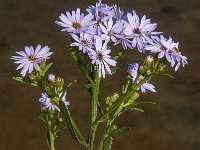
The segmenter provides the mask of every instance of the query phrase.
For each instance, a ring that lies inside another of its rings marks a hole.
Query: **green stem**
[[[93,77],[94,83],[92,87],[91,99],[92,107],[92,113],[91,124],[89,138],[88,144],[89,146],[89,150],[93,150],[94,148],[94,144],[95,136],[98,124],[94,124],[97,118],[98,108],[98,101],[99,91],[100,79],[97,72],[97,68],[92,68],[94,69],[93,72]]]
[[[112,127],[112,125],[114,121],[115,118],[112,119],[107,122],[106,129],[103,135],[99,145],[98,150],[102,150],[103,148],[104,143],[106,138],[107,138],[108,135],[109,137],[109,133]]]
[[[115,110],[123,103],[134,93],[135,93],[135,92],[141,85],[147,81],[148,81],[155,75],[150,75],[148,76],[141,81],[141,82],[136,85],[125,94],[124,94],[119,102],[104,113],[104,115],[103,115],[98,119],[94,122],[97,124],[102,121],[102,119],[106,117],[107,115],[111,113]]]
[[[53,130],[54,127],[52,121],[53,123],[53,112],[49,112],[48,117],[48,123],[47,128],[48,126],[47,133],[47,139],[49,147],[50,150],[55,150],[55,145],[54,144],[55,138],[55,134]]]
[[[48,142],[50,150],[55,150],[54,140],[55,141],[54,133],[51,132],[51,130],[48,130],[48,134],[47,132],[48,136]]]

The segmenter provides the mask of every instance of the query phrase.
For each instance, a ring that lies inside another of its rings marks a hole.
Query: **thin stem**
[[[49,148],[51,150],[55,150],[54,140],[55,141],[54,133],[50,132],[52,131],[48,129],[48,134],[47,132],[48,136],[47,134],[48,138],[48,142]]]
[[[113,60],[117,60],[123,55],[124,55],[127,50],[121,49],[121,50],[117,52],[118,53],[114,56]]]
[[[94,141],[97,128],[98,124],[94,124],[94,122],[95,122],[97,118],[98,108],[98,101],[99,91],[100,79],[98,75],[97,69],[95,66],[92,71],[93,73],[93,79],[95,84],[93,84],[92,89],[91,97],[92,105],[92,113],[91,124],[89,138],[88,142],[89,146],[89,149],[92,150],[94,149]]]
[[[124,94],[119,102],[104,113],[104,115],[103,115],[98,119],[94,122],[96,123],[101,122],[102,119],[106,116],[111,113],[115,110],[124,102],[139,88],[142,84],[151,79],[154,75],[150,75],[148,76],[141,81],[141,82],[136,85],[125,94]]]
[[[49,112],[48,116],[48,120],[47,124],[48,122],[47,127],[48,127],[47,132],[47,139],[49,147],[50,150],[55,150],[55,145],[54,144],[55,138],[55,134],[53,130],[53,122],[52,124],[53,120],[53,112]]]
[[[107,122],[106,129],[103,135],[99,145],[98,150],[102,150],[103,148],[104,142],[110,131],[112,127],[112,125],[114,121],[115,118],[112,119]]]

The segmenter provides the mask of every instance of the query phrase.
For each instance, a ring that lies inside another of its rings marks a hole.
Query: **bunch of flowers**
[[[113,136],[121,132],[130,129],[126,127],[116,128],[114,121],[126,111],[131,110],[138,111],[142,111],[137,105],[150,102],[139,101],[140,90],[143,94],[147,91],[156,92],[155,86],[148,82],[153,78],[160,75],[167,75],[167,63],[169,62],[171,67],[175,67],[176,72],[180,66],[187,64],[187,58],[183,56],[179,49],[179,43],[173,41],[171,37],[165,38],[162,33],[155,31],[157,24],[152,22],[145,16],[140,18],[134,10],[130,13],[125,13],[118,5],[109,6],[100,1],[95,4],[90,6],[86,9],[87,14],[82,14],[78,7],[76,11],[68,12],[59,16],[60,20],[54,22],[63,28],[61,31],[68,32],[71,37],[70,47],[69,51],[72,57],[77,64],[88,81],[86,87],[91,95],[91,125],[87,140],[82,136],[78,128],[70,114],[69,107],[69,103],[66,99],[66,91],[73,82],[66,86],[63,79],[53,74],[46,75],[46,73],[53,63],[46,63],[52,53],[48,46],[43,47],[39,45],[35,48],[26,46],[24,51],[15,52],[20,55],[11,57],[18,65],[17,70],[21,68],[21,73],[22,77],[16,77],[15,80],[34,86],[39,86],[42,90],[42,95],[39,101],[41,104],[41,114],[40,119],[46,124],[48,132],[48,144],[50,149],[54,150],[54,141],[56,137],[58,122],[62,122],[66,129],[67,128],[73,139],[84,145],[86,149],[91,150],[96,149],[95,140],[95,136],[97,128],[100,123],[106,123],[106,128],[99,145],[98,149],[103,150],[111,149]],[[101,79],[109,75],[122,71],[125,67],[117,66],[117,61],[129,50],[137,50],[143,54],[148,53],[143,60],[138,61],[130,60],[135,63],[127,64],[127,76],[124,77],[125,81],[121,93],[115,93],[111,96],[106,97],[104,105],[99,103],[99,87]],[[121,45],[122,49],[118,51],[111,50],[117,45]]]

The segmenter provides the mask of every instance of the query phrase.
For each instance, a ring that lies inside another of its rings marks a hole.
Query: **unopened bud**
[[[56,77],[55,76],[54,74],[49,74],[48,77],[48,81],[51,82],[55,82]]]
[[[55,82],[59,83],[63,83],[64,85],[64,79],[59,77],[58,76],[55,80]]]
[[[154,60],[152,56],[147,56],[146,58],[146,62],[147,64],[151,64],[153,61]]]
[[[140,66],[139,69],[140,72],[143,72],[144,70],[144,66]]]
[[[118,126],[114,125],[112,126],[113,130],[117,129],[117,127]]]
[[[151,74],[151,70],[147,70],[146,74],[149,75]]]
[[[165,66],[159,66],[159,70],[160,72],[164,71]]]
[[[114,93],[113,97],[117,100],[119,98],[119,94],[118,93]]]

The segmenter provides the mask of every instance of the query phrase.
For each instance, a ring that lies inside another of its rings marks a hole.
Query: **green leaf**
[[[132,129],[128,127],[121,127],[123,128],[119,128],[111,131],[109,134],[112,136],[116,135],[125,131],[130,131]]]
[[[74,140],[77,140],[84,145],[86,144],[86,143],[80,133],[76,125],[70,115],[70,113],[68,109],[66,107],[63,101],[60,100],[59,103],[60,112],[63,120],[64,125],[68,130],[70,134]]]
[[[75,80],[71,82],[67,85],[67,89],[73,84],[77,82],[77,80]]]
[[[14,80],[27,84],[29,84],[33,86],[38,86],[38,83],[36,82],[34,82],[28,79],[26,79],[22,77],[13,77]]]
[[[174,79],[174,77],[172,75],[168,74],[159,74],[159,76],[166,76],[171,78]]]
[[[139,101],[141,102],[137,102],[130,106],[131,107],[132,107],[143,104],[157,104],[153,102],[143,101]]]
[[[114,139],[110,136],[109,136],[105,138],[104,141],[103,146],[103,150],[110,150],[112,145],[112,140]]]
[[[48,66],[47,64],[43,70],[40,70],[40,75],[43,76],[45,75],[48,70],[53,64],[54,63],[49,63]]]
[[[133,107],[135,108],[130,108],[130,110],[142,112],[143,112],[145,111],[139,108]]]

